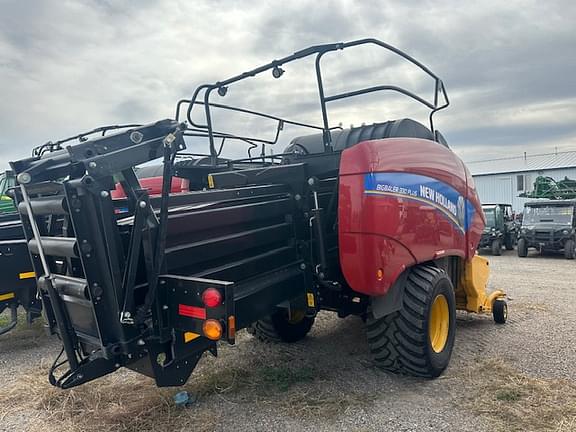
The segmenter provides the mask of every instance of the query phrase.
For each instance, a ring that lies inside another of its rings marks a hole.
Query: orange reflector
[[[12,292],[10,293],[8,293],[0,295],[0,301],[10,300],[11,299],[15,298],[15,294]]]
[[[235,317],[232,315],[228,317],[228,338],[230,339],[234,339],[236,330]]]
[[[222,335],[222,327],[219,321],[212,319],[208,319],[203,324],[203,328],[204,336],[211,340],[219,340]]]
[[[199,337],[200,337],[200,335],[196,333],[192,332],[184,332],[184,342],[187,343]]]
[[[379,268],[376,273],[376,276],[378,281],[382,281],[384,276],[384,272],[383,269]]]
[[[314,294],[309,292],[307,294],[307,303],[308,307],[313,308],[315,307],[315,301]]]
[[[19,273],[19,279],[27,279],[34,278],[35,276],[35,272],[32,271],[30,272]]]

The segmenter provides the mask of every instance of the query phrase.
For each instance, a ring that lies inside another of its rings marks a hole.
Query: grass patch
[[[465,407],[476,414],[489,418],[494,426],[494,430],[510,432],[531,431],[539,431],[570,432],[575,430],[576,420],[576,383],[567,380],[534,378],[521,373],[502,361],[492,360],[478,363],[471,366],[464,371],[467,394],[464,401],[458,400],[459,406],[463,401]]]
[[[27,319],[27,314],[21,305],[18,309],[18,322],[15,329],[28,330],[34,330],[32,331],[41,330],[43,327],[44,319],[41,317],[36,318],[31,325],[28,324]],[[11,321],[11,312],[9,308],[6,308],[0,315],[0,326],[4,326],[8,325]]]
[[[521,392],[517,389],[502,389],[497,391],[495,396],[497,400],[502,401],[509,401],[513,402],[518,401],[521,397]]]
[[[25,429],[32,432],[69,431],[105,431],[139,432],[146,430],[189,430],[191,423],[196,431],[218,430],[219,420],[227,414],[233,415],[233,406],[243,412],[265,411],[277,416],[300,420],[307,418],[323,418],[328,420],[344,415],[352,408],[367,408],[374,397],[350,391],[344,386],[335,387],[312,366],[280,361],[268,358],[265,365],[262,360],[256,359],[249,367],[241,366],[228,367],[219,359],[206,359],[183,388],[160,389],[149,379],[130,371],[124,370],[71,390],[60,390],[48,385],[45,369],[35,369],[24,374],[17,381],[0,392],[0,425],[6,420],[9,426],[12,419],[25,418],[27,422]],[[172,397],[181,389],[197,395],[198,401],[189,408],[182,409],[174,405]]]
[[[178,409],[172,401],[173,390],[157,389],[150,380],[125,371],[70,390],[62,390],[52,387],[47,381],[47,371],[43,369],[29,370],[17,382],[0,392],[0,425],[12,418],[25,418],[27,422],[25,430],[33,432],[62,431],[107,431],[140,432],[144,430],[182,430],[186,421],[190,424],[192,411]],[[208,412],[195,412],[196,430],[203,431],[213,430],[215,426],[215,418]]]
[[[8,325],[10,322],[11,321],[10,318],[9,313],[10,315],[10,311],[9,311],[1,314],[0,315],[0,327],[4,327]]]
[[[277,390],[281,392],[286,392],[293,386],[303,383],[311,382],[316,378],[317,372],[312,368],[304,366],[300,368],[294,369],[283,367],[269,367],[261,369],[259,373],[265,385],[273,386]]]

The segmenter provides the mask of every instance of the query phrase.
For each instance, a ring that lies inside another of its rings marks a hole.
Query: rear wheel
[[[378,319],[368,317],[366,324],[368,343],[376,365],[380,368],[392,372],[431,378],[439,376],[449,364],[455,337],[455,301],[452,283],[444,271],[432,266],[421,265],[412,269],[406,283],[402,310]]]
[[[505,249],[509,251],[514,249],[514,243],[515,243],[513,234],[511,233],[510,233],[506,236],[505,243]]]
[[[567,240],[564,246],[564,250],[565,258],[568,259],[575,259],[576,255],[576,246],[574,240]]]
[[[519,257],[527,257],[528,251],[527,243],[525,239],[523,238],[522,238],[518,241],[517,248],[517,252]]]
[[[502,251],[502,247],[500,239],[495,239],[494,241],[493,239],[491,246],[491,250],[493,255],[500,256]]]
[[[304,311],[297,311],[293,312],[291,318],[287,309],[280,309],[273,314],[265,318],[254,323],[247,328],[247,331],[262,341],[269,342],[287,342],[289,343],[298,341],[304,338],[312,328],[315,318],[307,316]]]

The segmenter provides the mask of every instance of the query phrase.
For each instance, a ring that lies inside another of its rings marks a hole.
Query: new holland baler
[[[314,46],[226,80],[200,86],[190,99],[178,102],[175,118],[133,128],[11,163],[20,185],[16,195],[49,327],[61,338],[66,361],[56,360],[49,376],[52,383],[63,388],[73,387],[125,367],[154,378],[158,386],[176,386],[185,383],[204,352],[217,353],[218,343],[235,343],[237,331],[244,328],[262,340],[292,342],[307,336],[320,309],[337,312],[339,316],[357,315],[365,321],[368,340],[376,365],[386,370],[426,377],[436,377],[447,367],[454,342],[456,309],[493,313],[497,322],[505,322],[507,310],[502,291],[485,294],[489,263],[474,254],[485,222],[470,173],[434,128],[431,115],[449,105],[443,82],[421,63],[395,48],[372,38],[352,42]],[[279,79],[291,62],[313,55],[321,113],[320,124],[304,123],[212,101],[213,96],[224,97],[236,83],[269,71]],[[326,96],[321,65],[324,56],[363,45],[394,52],[430,77],[435,85],[431,101],[402,88],[387,84]],[[398,91],[430,108],[430,128],[408,118],[347,129],[330,126],[328,104],[380,91]],[[213,110],[240,113],[276,122],[274,139],[237,135],[213,126]],[[161,158],[161,194],[153,197],[135,176],[134,167]],[[312,130],[310,134],[293,139],[281,154],[270,155],[266,148],[280,141],[286,125]],[[247,158],[231,160],[220,156],[224,144],[237,141],[251,145]],[[185,154],[187,140],[206,138],[210,152],[205,155]],[[170,193],[175,178],[185,180],[188,191]],[[251,157],[250,150],[259,147],[261,154]],[[200,123],[193,114],[200,111],[204,120]]]

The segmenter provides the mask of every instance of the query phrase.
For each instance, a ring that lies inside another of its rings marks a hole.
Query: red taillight
[[[207,288],[202,294],[202,301],[206,307],[214,308],[222,303],[222,296],[220,292],[214,288]]]

